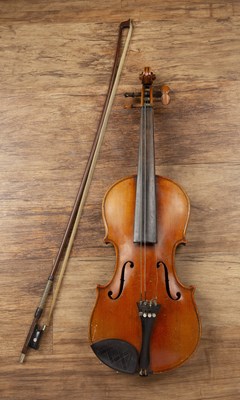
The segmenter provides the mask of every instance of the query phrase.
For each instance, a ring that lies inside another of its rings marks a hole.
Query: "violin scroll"
[[[140,79],[143,85],[152,85],[153,82],[156,78],[155,74],[150,70],[150,67],[145,67],[143,72],[139,75],[139,79]]]

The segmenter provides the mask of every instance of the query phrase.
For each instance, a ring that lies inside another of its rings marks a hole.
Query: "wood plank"
[[[111,21],[117,22],[121,19],[126,19],[130,16],[135,20],[156,20],[178,18],[206,18],[227,19],[239,14],[238,0],[227,1],[223,0],[218,1],[214,0],[210,0],[206,3],[201,0],[194,0],[190,2],[184,0],[178,1],[172,1],[168,4],[151,0],[146,3],[142,0],[136,2],[132,2],[128,0],[116,1],[114,3],[110,0],[106,0],[100,3],[94,1],[90,2],[83,0],[77,1],[73,0],[69,1],[51,1],[51,3],[44,1],[23,1],[16,3],[12,0],[7,1],[1,0],[0,2],[2,13],[1,20],[6,23],[10,21],[19,22],[27,21],[31,23],[60,22],[80,21],[83,22],[91,20],[92,22]]]
[[[238,230],[238,222],[240,217],[239,196],[240,189],[236,185],[240,172],[239,166],[224,164],[224,180],[223,182],[223,165],[219,164],[183,165],[179,166],[167,165],[157,169],[161,175],[169,177],[183,186],[191,199],[191,216],[187,233],[189,243],[186,250],[193,253],[210,251],[221,252],[223,248],[228,248],[230,252],[238,251],[239,247]],[[73,187],[67,191],[63,181],[59,186],[53,180],[48,182],[39,180],[36,187],[36,182],[26,180],[21,184],[26,188],[21,192],[19,182],[12,182],[13,186],[8,191],[10,197],[4,198],[0,201],[2,211],[1,228],[4,233],[4,239],[5,247],[2,256],[2,260],[14,259],[35,259],[39,257],[49,258],[50,264],[55,255],[67,222],[75,195]],[[107,165],[101,169],[99,164],[96,170],[96,174],[91,188],[75,243],[73,255],[80,254],[86,257],[90,250],[93,256],[113,254],[113,250],[104,244],[103,240],[105,231],[102,219],[101,205],[104,194],[110,183],[114,183],[113,176],[109,182],[106,177],[103,179],[105,168],[110,168]],[[219,195],[219,189],[224,183],[224,195]],[[120,179],[121,166],[114,178]],[[77,187],[77,183],[74,179],[70,181]],[[72,179],[70,172],[65,179]],[[112,171],[114,167],[112,163]]]
[[[32,375],[35,368],[40,372],[34,379],[38,388],[39,400],[45,395],[45,390],[41,386],[42,379],[46,379],[52,368],[56,369],[53,379],[57,380],[62,370],[69,370],[69,374],[78,377],[82,383],[88,381],[89,385],[84,386],[86,397],[94,396],[89,379],[94,377],[99,389],[99,398],[104,399],[105,393],[99,382],[105,377],[105,388],[111,392],[113,381],[117,392],[128,399],[128,395],[120,390],[123,380],[127,379],[130,386],[138,383],[137,392],[141,393],[142,388],[142,380],[134,377],[129,378],[124,375],[111,373],[107,367],[99,364],[89,347],[87,335],[89,318],[95,299],[95,283],[105,283],[111,278],[115,261],[113,257],[103,258],[79,258],[75,257],[71,260],[54,316],[53,329],[53,345],[52,352],[48,346],[51,341],[52,332],[47,332],[45,339],[39,352],[30,352],[27,362],[22,366],[17,366],[16,357],[25,329],[24,325],[31,316],[32,310],[26,310],[29,294],[33,302],[37,300],[42,282],[35,286],[27,284],[21,288],[21,281],[22,271],[17,270],[13,262],[1,273],[6,293],[5,301],[11,313],[8,317],[10,325],[4,324],[1,336],[4,340],[5,346],[1,353],[2,361],[0,367],[3,371],[0,381],[8,370],[8,364],[11,360],[8,376],[12,381],[1,382],[2,396],[9,390],[12,385],[17,387],[19,379],[23,376],[28,377],[30,385]],[[215,398],[225,392],[225,397],[232,395],[237,399],[239,379],[239,360],[238,344],[240,339],[238,289],[239,269],[237,260],[240,254],[218,253],[187,255],[182,253],[177,256],[177,270],[179,278],[185,285],[192,284],[197,285],[196,298],[202,323],[202,338],[199,347],[192,358],[185,365],[169,374],[164,374],[160,380],[155,377],[151,378],[153,400],[158,398],[154,388],[163,388],[165,384],[170,392],[181,382],[183,386],[179,393],[179,397],[183,399],[186,388],[192,393],[192,398],[198,398],[200,392],[208,399],[215,399],[207,394],[207,384],[213,388]],[[224,383],[224,391],[218,391],[218,383],[221,378]],[[14,294],[6,289],[11,287],[13,278],[16,290]],[[6,336],[14,322],[15,326],[14,335]],[[20,296],[22,300],[18,309],[13,308]],[[26,273],[32,269],[30,261],[26,265]],[[74,382],[73,397],[77,387]],[[20,326],[19,322],[19,313],[22,317]],[[230,311],[234,304],[234,313]],[[232,388],[228,383],[232,379]],[[195,385],[195,391],[192,383],[194,379]],[[51,357],[46,355],[52,353]],[[163,395],[168,393],[163,391]]]

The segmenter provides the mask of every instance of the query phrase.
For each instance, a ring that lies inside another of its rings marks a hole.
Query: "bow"
[[[131,38],[133,28],[131,20],[122,22],[119,26],[119,31],[115,58],[110,81],[106,98],[96,133],[78,192],[62,240],[51,271],[38,306],[36,310],[24,344],[20,356],[20,364],[24,361],[28,348],[38,349],[40,340],[42,334],[50,323],[52,315],[68,262],[75,237],[78,227],[84,205],[87,197],[93,174],[106,129],[112,106],[119,82],[124,62]],[[40,326],[38,323],[42,315],[46,305],[48,297],[52,288],[54,279],[59,268],[62,258],[63,258],[59,275],[55,290],[53,295],[49,313],[45,323]],[[122,37],[124,29],[129,29],[121,57],[120,57]]]

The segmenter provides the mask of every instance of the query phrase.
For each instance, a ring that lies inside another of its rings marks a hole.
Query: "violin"
[[[103,218],[106,231],[105,242],[113,244],[116,254],[116,263],[113,277],[109,283],[97,286],[97,299],[91,316],[89,334],[92,349],[101,362],[117,371],[145,376],[170,370],[179,366],[190,357],[198,343],[200,335],[200,323],[194,297],[194,286],[183,286],[177,277],[174,267],[175,252],[178,245],[186,243],[185,236],[190,210],[190,203],[187,195],[178,184],[167,178],[155,175],[154,144],[153,82],[156,77],[147,66],[139,77],[142,81],[140,135],[139,154],[137,176],[123,178],[112,185],[105,195],[103,202]],[[161,93],[163,103],[167,104],[169,100],[169,88],[165,86]]]

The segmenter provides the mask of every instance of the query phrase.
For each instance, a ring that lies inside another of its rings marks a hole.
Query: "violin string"
[[[143,269],[142,271],[143,266],[142,259],[143,259],[142,254],[142,247],[143,243],[142,236],[143,231],[142,227],[143,221],[143,216],[142,212],[143,206],[143,170],[142,168],[141,180],[141,184],[140,186],[141,190],[140,197],[141,201],[140,214],[140,222],[139,220],[140,226],[140,234],[139,253],[140,273],[140,279],[141,291],[140,289],[141,295],[141,301],[143,298]],[[141,113],[141,118],[140,137],[140,160],[142,167],[143,165],[143,135],[144,127],[143,129],[144,121],[144,111],[142,108]]]
[[[157,268],[155,268],[156,277],[155,282],[155,294],[154,298],[157,302],[158,298],[158,289],[159,273],[159,269]],[[151,124],[152,124],[153,136],[153,144],[154,142],[154,109],[152,106],[152,112],[151,110],[152,115]],[[157,185],[156,177],[155,164],[154,166],[154,180],[155,189],[154,191],[156,197],[156,183]],[[156,204],[156,219],[158,219],[157,213],[157,209],[158,205]],[[155,265],[157,265],[157,260],[156,258]],[[156,226],[158,226],[157,222],[156,221]],[[156,198],[156,202],[157,204],[157,196]]]
[[[147,274],[146,267],[146,251],[147,231],[147,220],[146,222],[147,216],[147,107],[145,104],[144,108],[144,112],[145,116],[144,121],[144,208],[143,225],[144,233],[143,238],[144,242],[143,246],[144,270],[144,297],[146,301],[146,272]]]

